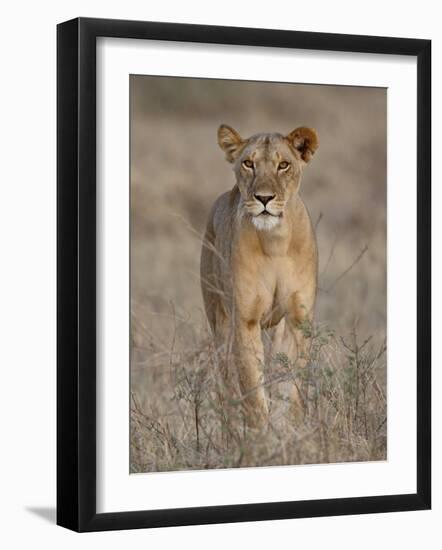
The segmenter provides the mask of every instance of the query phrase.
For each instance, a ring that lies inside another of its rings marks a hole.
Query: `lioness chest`
[[[247,254],[240,254],[234,261],[233,270],[235,281],[235,300],[237,308],[244,320],[249,323],[260,323],[262,327],[267,328],[278,324],[282,318],[287,312],[293,295],[298,292],[303,292],[304,289],[314,277],[311,262],[306,262],[302,254],[297,254],[293,247],[289,247],[284,251],[276,251],[272,253],[259,247],[254,250],[253,259],[250,255],[250,248]]]

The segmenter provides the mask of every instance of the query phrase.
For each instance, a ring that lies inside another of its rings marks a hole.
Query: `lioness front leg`
[[[239,318],[235,324],[234,349],[234,358],[237,368],[239,379],[240,387],[243,399],[243,408],[248,426],[254,428],[263,427],[268,419],[268,408],[263,383],[264,383],[263,372],[264,352],[261,337],[261,329],[259,321],[255,320],[246,320]]]
[[[237,384],[237,380],[234,374],[230,359],[231,354],[232,342],[233,337],[231,324],[226,314],[224,306],[219,305],[215,313],[216,323],[214,329],[216,350],[218,355],[221,377],[224,390],[231,399],[238,395]]]
[[[287,318],[288,323],[296,343],[296,350],[295,363],[296,367],[304,368],[308,364],[310,347],[311,342],[308,334],[312,318],[314,298],[304,295],[299,292],[295,292],[290,296]],[[303,384],[298,380],[294,380],[294,382],[291,394],[292,410],[297,418],[305,413],[305,392],[302,391]]]

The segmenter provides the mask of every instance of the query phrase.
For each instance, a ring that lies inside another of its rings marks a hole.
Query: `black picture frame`
[[[57,524],[78,532],[311,517],[430,509],[431,503],[431,258],[431,41],[417,39],[363,36],[166,23],[79,18],[59,24],[57,30],[57,181],[57,333]],[[416,57],[417,61],[417,279],[417,493],[366,497],[234,505],[108,513],[96,512],[96,269],[96,37],[110,37],[237,45],[295,48],[315,50],[403,55]]]

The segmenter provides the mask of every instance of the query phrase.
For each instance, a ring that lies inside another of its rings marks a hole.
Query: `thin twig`
[[[330,292],[336,285],[339,281],[343,279],[350,271],[362,258],[368,250],[368,245],[365,245],[355,260],[351,263],[349,267],[340,274],[327,289],[323,289],[326,293]]]
[[[340,232],[336,231],[334,240],[331,247],[327,260],[324,267],[321,272],[321,276],[325,275],[326,272],[333,257],[336,245],[338,240],[339,233]]]

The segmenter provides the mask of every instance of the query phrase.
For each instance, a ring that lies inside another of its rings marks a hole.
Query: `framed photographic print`
[[[79,18],[58,25],[58,417],[57,524],[78,531],[91,531],[429,509],[431,504],[430,218],[430,41],[424,40]]]

